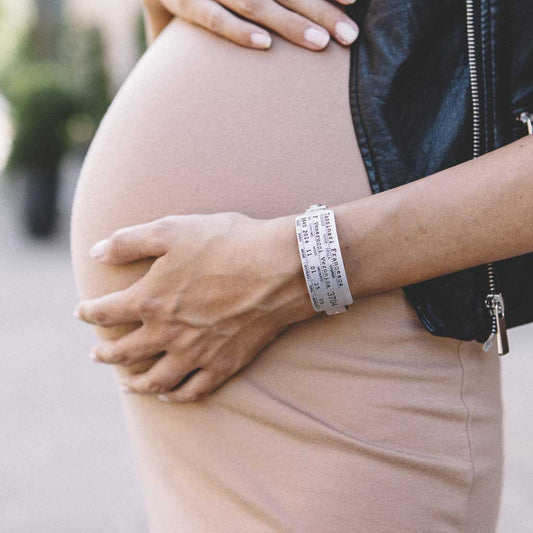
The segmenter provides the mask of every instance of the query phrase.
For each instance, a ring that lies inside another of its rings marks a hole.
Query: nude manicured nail
[[[253,33],[250,38],[251,41],[254,46],[261,48],[268,48],[271,46],[272,40],[270,36],[270,35],[265,34],[261,33]]]
[[[131,393],[132,391],[129,387],[128,385],[123,383],[120,386],[121,391],[125,393]]]
[[[79,309],[80,308],[80,304],[77,304],[73,311],[73,316],[78,319],[82,318],[81,317]]]
[[[325,30],[319,29],[311,26],[306,29],[304,33],[304,39],[311,44],[317,47],[321,48],[325,47],[328,43],[330,39],[329,33]]]
[[[106,239],[99,241],[91,248],[89,253],[90,257],[94,259],[98,259],[104,256],[107,246],[107,239]]]
[[[158,395],[158,398],[160,401],[169,403],[171,400],[165,395]]]
[[[350,24],[344,21],[339,21],[335,27],[335,32],[337,37],[345,44],[351,44],[355,41],[359,34],[359,30],[357,26]]]

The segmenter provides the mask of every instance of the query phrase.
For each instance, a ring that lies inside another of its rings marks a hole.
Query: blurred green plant
[[[146,23],[144,15],[142,9],[138,14],[136,20],[135,29],[136,43],[138,55],[139,57],[142,56],[147,49]]]
[[[68,72],[60,65],[50,62],[41,62],[29,63],[12,72],[2,89],[11,104],[15,131],[11,153],[7,163],[9,168],[25,168],[49,170],[55,170],[70,143],[66,133],[66,123],[79,109],[79,98],[69,82]]]
[[[26,181],[25,217],[30,233],[36,236],[47,236],[53,231],[56,217],[57,192],[59,184],[59,169],[62,158],[68,150],[87,147],[110,101],[107,76],[103,58],[103,42],[99,31],[94,28],[67,27],[57,23],[57,35],[48,28],[47,32],[35,24],[27,33],[5,69],[0,74],[0,90],[10,103],[14,128],[14,137],[7,167],[12,170],[18,169],[23,171],[11,175],[22,175]]]
[[[60,39],[58,53],[60,62],[71,72],[71,83],[79,95],[80,103],[80,111],[93,121],[95,129],[103,116],[110,102],[110,85],[104,62],[104,43],[100,30],[95,27],[69,27],[64,30]]]
[[[8,161],[8,168],[42,168],[48,170],[58,166],[63,155],[70,148],[85,147],[90,141],[110,101],[107,77],[103,60],[103,44],[99,31],[94,28],[65,28],[58,40],[57,58],[53,59],[41,59],[33,43],[33,31],[29,31],[26,38],[22,41],[12,61],[0,76],[0,89],[11,104],[15,133],[11,154]]]

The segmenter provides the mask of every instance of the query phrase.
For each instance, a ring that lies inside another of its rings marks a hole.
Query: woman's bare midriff
[[[368,506],[363,504],[376,467],[375,454],[396,452],[428,457],[442,468],[420,485],[416,470],[401,473],[411,477],[413,507],[434,486],[450,483],[445,502],[446,512],[460,513],[472,470],[464,428],[464,410],[458,387],[457,340],[434,338],[425,331],[399,290],[357,301],[346,314],[330,317],[322,314],[291,326],[242,370],[203,402],[167,405],[150,396],[125,395],[124,401],[145,487],[152,533],[175,532],[352,531],[355,515],[363,526]],[[118,228],[176,214],[237,211],[259,219],[302,213],[310,204],[325,203],[331,206],[372,194],[355,137],[349,103],[350,50],[332,41],[321,53],[306,50],[275,36],[271,50],[264,52],[243,48],[183,21],[174,20],[148,50],[117,95],[94,140],[81,172],[72,215],[72,256],[80,297],[94,297],[129,286],[150,267],[150,259],[122,267],[105,267],[88,258],[89,247]],[[383,405],[395,406],[407,397],[431,410],[428,383],[441,394],[435,414],[446,401],[453,412],[435,416],[432,423],[408,410],[383,417]],[[115,338],[132,328],[98,329],[100,337]],[[419,439],[438,423],[440,438]],[[401,491],[401,482],[390,479],[390,494]],[[402,516],[383,518],[385,524],[393,520],[400,532]],[[399,367],[413,374],[410,382],[397,374]],[[419,352],[434,359],[431,373]],[[407,513],[411,530],[417,530],[413,513]],[[369,442],[375,449],[372,456],[363,451]],[[392,423],[400,430],[391,433],[384,425]],[[379,412],[383,422],[367,423]]]

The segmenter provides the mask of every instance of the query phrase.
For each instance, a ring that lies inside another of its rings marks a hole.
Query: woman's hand
[[[290,324],[315,315],[304,281],[294,226],[294,216],[268,220],[254,219],[239,213],[227,212],[214,214],[170,216],[148,223],[120,229],[91,248],[91,257],[110,265],[118,265],[150,257],[157,257],[148,272],[130,288],[77,304],[75,315],[87,322],[105,327],[138,322],[138,328],[115,340],[102,341],[94,349],[93,358],[101,362],[126,366],[154,358],[154,363],[147,371],[129,376],[123,384],[126,389],[136,393],[160,394],[162,400],[184,402],[203,398],[251,361],[259,351]],[[194,372],[191,378],[179,387],[180,382]]]
[[[340,8],[325,0],[145,0],[152,38],[157,35],[174,16],[201,26],[242,46],[260,49],[270,48],[271,42],[270,34],[263,28],[248,21],[255,22],[273,30],[289,41],[312,50],[321,50],[327,46],[331,34],[340,44],[349,45],[356,41],[359,31],[358,27]],[[355,0],[338,0],[338,4],[351,5]]]

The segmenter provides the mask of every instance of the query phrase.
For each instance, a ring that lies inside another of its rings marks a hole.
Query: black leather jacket
[[[361,26],[361,35],[351,48],[350,101],[355,130],[374,194],[429,175],[505,145],[528,133],[533,111],[533,0],[358,0],[346,13]],[[404,287],[407,298],[428,331],[433,335],[485,342],[500,323],[501,313],[491,312],[486,301],[487,294],[501,293],[504,299],[507,328],[533,321],[533,253],[487,265],[483,265]],[[494,216],[499,216],[495,205]]]

